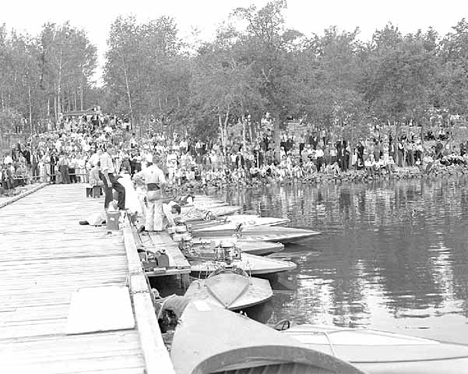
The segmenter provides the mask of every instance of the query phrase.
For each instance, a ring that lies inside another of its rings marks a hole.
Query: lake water
[[[365,327],[468,344],[468,178],[455,178],[391,181],[387,180],[366,184],[344,183],[319,186],[302,185],[272,186],[250,189],[233,189],[217,195],[234,205],[242,205],[245,212],[257,213],[263,216],[286,217],[291,220],[290,226],[318,230],[322,234],[289,246],[277,256],[289,258],[297,264],[297,270],[281,276],[270,305],[271,323],[286,319],[299,323],[323,324],[350,327]]]

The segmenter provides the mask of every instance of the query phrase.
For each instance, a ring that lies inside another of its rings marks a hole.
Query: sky
[[[120,15],[135,15],[140,22],[146,22],[164,15],[173,17],[178,25],[181,37],[189,38],[194,27],[199,30],[201,39],[209,40],[222,22],[227,19],[231,11],[237,7],[246,7],[253,4],[260,8],[266,4],[268,0],[81,0],[77,1],[55,0],[0,0],[0,24],[5,23],[8,29],[27,32],[36,36],[44,23],[53,22],[60,24],[68,20],[72,26],[85,29],[91,42],[98,47],[99,64],[103,64],[107,38],[111,23]],[[287,0],[287,9],[284,13],[287,26],[298,30],[307,36],[313,33],[321,35],[325,29],[331,26],[337,26],[339,30],[352,31],[358,26],[360,30],[360,39],[365,41],[370,40],[374,32],[385,27],[389,22],[398,27],[403,34],[415,32],[419,29],[426,30],[430,25],[441,35],[445,35],[463,18],[468,18],[468,0],[394,0],[390,1],[366,0]]]

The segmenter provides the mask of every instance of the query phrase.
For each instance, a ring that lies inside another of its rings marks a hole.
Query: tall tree
[[[369,102],[372,113],[382,121],[399,125],[407,122],[421,123],[433,105],[435,82],[437,67],[436,51],[429,42],[432,36],[432,30],[425,34],[419,33],[402,36],[398,29],[388,24],[384,30],[375,33],[373,43],[369,46],[367,62],[362,84],[365,94],[365,98]]]
[[[92,75],[96,67],[97,55],[96,48],[90,43],[85,31],[73,27],[67,22],[62,25],[58,25],[51,23],[44,25],[40,35],[39,44],[41,51],[41,75],[42,87],[48,97],[47,114],[50,115],[49,111],[52,103],[55,118],[58,118],[59,113],[74,109],[78,109],[78,96],[80,104],[79,107],[82,109],[84,105],[84,91],[92,85]]]
[[[296,90],[294,84],[294,77],[297,73],[297,67],[295,63],[294,54],[301,46],[297,41],[303,35],[296,31],[286,29],[282,12],[286,7],[286,0],[276,0],[266,4],[263,8],[257,10],[254,5],[247,8],[237,8],[232,14],[247,23],[246,31],[239,40],[238,47],[239,58],[245,60],[248,64],[252,64],[252,68],[256,77],[259,91],[266,102],[265,109],[273,114],[275,127],[275,152],[278,159],[280,148],[280,124],[282,124],[292,108],[296,106]]]
[[[260,101],[251,64],[237,60],[235,53],[228,46],[226,34],[219,34],[216,43],[206,45],[194,61],[194,65],[191,88],[192,96],[192,105],[202,110],[204,114],[203,118],[216,118],[224,150],[226,148],[228,135],[228,125],[235,121],[235,119],[242,121],[249,106]]]
[[[442,41],[440,54],[441,62],[441,77],[439,86],[441,94],[440,97],[440,104],[449,110],[453,114],[468,115],[468,24],[464,17],[457,25],[453,27],[453,31],[445,36]]]
[[[121,113],[128,113],[135,123],[154,114],[161,123],[165,122],[187,102],[188,86],[188,68],[183,57],[180,53],[181,42],[177,35],[178,31],[173,19],[166,17],[162,17],[144,24],[138,24],[135,18],[131,16],[126,18],[120,17],[112,24],[108,44],[109,48],[106,57],[106,63],[104,71],[104,81],[111,95],[110,100],[111,109]]]
[[[299,70],[297,86],[300,90],[302,110],[312,122],[317,123],[320,127],[329,129],[333,126],[345,126],[354,127],[360,124],[365,114],[365,104],[362,95],[359,91],[359,80],[361,75],[362,45],[357,39],[358,29],[353,32],[339,32],[335,26],[325,30],[322,37],[315,35],[308,40],[306,47],[301,55],[301,69]]]

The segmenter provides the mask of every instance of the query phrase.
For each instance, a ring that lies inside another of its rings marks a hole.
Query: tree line
[[[468,105],[468,24],[464,18],[446,36],[441,36],[432,28],[403,35],[395,25],[388,24],[375,32],[369,41],[359,40],[359,29],[343,31],[331,26],[321,35],[305,35],[286,26],[283,14],[287,3],[283,0],[274,0],[262,7],[235,8],[211,41],[189,43],[181,38],[175,20],[164,15],[146,23],[139,23],[133,16],[120,16],[111,24],[103,74],[103,87],[96,87],[92,80],[96,68],[97,52],[84,31],[69,25],[46,24],[37,37],[7,31],[6,26],[0,27],[0,124],[3,128],[12,123],[4,118],[23,117],[32,123],[48,118],[56,120],[60,113],[101,105],[105,112],[122,114],[147,131],[150,125],[156,128],[184,129],[200,138],[209,138],[219,134],[223,137],[229,137],[228,125],[239,123],[258,122],[267,111],[275,120],[276,129],[288,119],[293,118],[326,129],[339,127],[351,137],[365,130],[368,123],[385,123],[399,125],[411,123],[423,127],[436,120],[448,123],[451,115],[466,116]]]
[[[74,27],[67,23],[60,25],[52,23],[47,23],[42,28],[41,32],[36,36],[7,31],[6,25],[0,26],[0,125],[3,132],[25,124],[31,125],[40,120],[58,118],[60,113],[85,107],[92,98],[92,77],[96,68],[97,54],[96,47],[90,43],[85,31]]]

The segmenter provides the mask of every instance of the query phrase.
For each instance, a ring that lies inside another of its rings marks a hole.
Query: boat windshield
[[[248,277],[248,274],[242,269],[236,266],[231,266],[233,267],[221,267],[217,269],[212,273],[211,273],[209,277],[212,277],[221,274],[237,274],[239,275]]]

